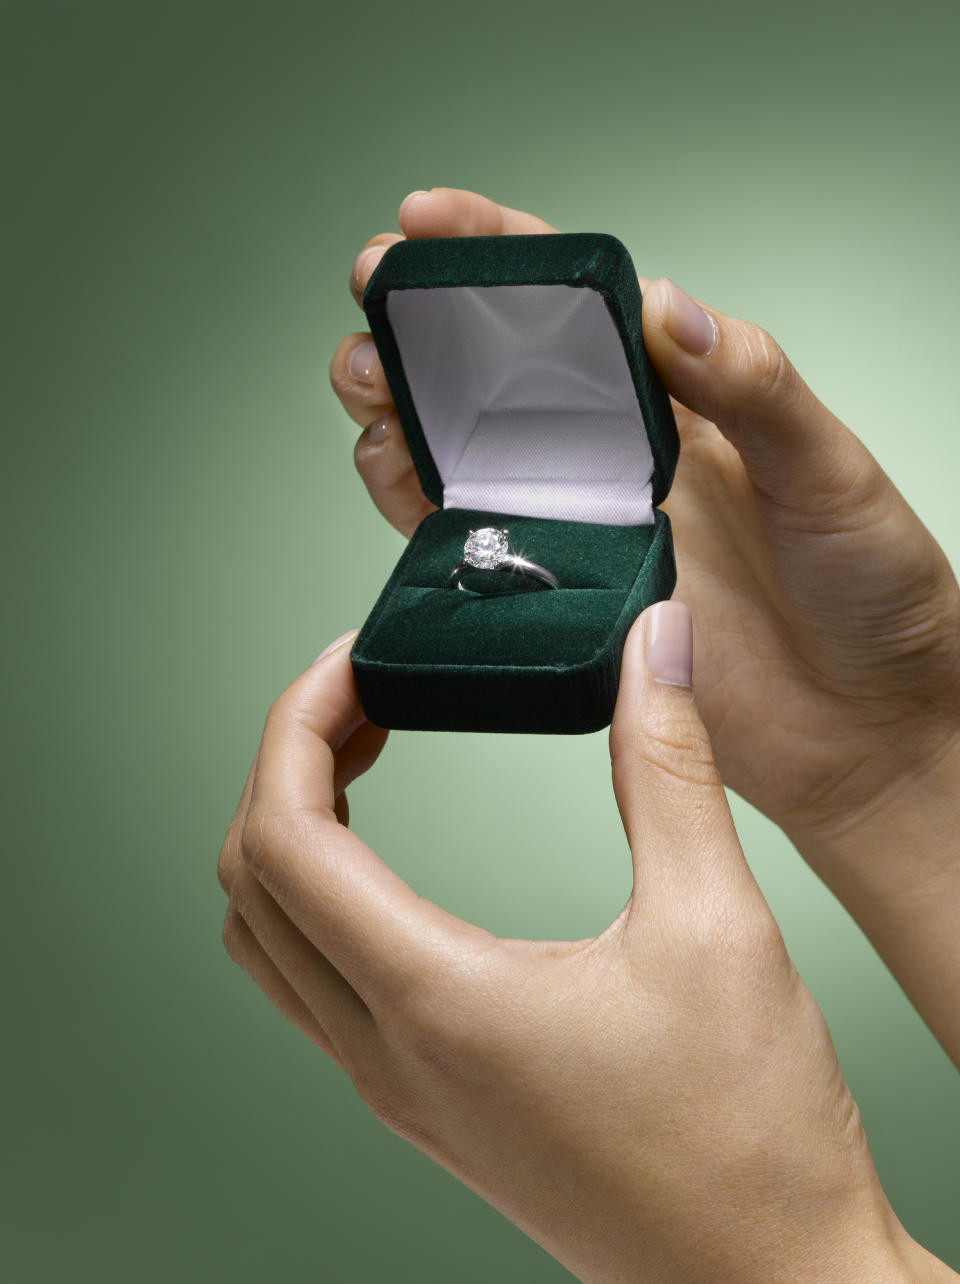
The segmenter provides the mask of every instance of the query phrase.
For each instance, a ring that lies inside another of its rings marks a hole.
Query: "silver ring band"
[[[470,532],[464,547],[464,555],[451,570],[450,579],[458,589],[467,591],[460,578],[465,570],[485,572],[498,571],[518,574],[527,579],[538,581],[550,588],[559,589],[560,584],[556,576],[546,568],[526,558],[510,552],[507,543],[508,531],[495,528],[483,528]]]

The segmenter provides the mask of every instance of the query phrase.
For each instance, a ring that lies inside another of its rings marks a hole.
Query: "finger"
[[[670,393],[696,413],[716,425],[737,450],[755,488],[771,498],[809,513],[840,502],[848,506],[858,494],[869,503],[882,474],[863,444],[816,398],[770,335],[758,327],[699,305],[668,279],[651,282],[643,300],[643,329],[646,348]]]
[[[388,737],[388,731],[364,721],[354,734],[347,739],[335,757],[335,813],[345,827],[349,819],[349,809],[344,792],[355,779],[371,767],[381,752]],[[228,829],[219,857],[217,872],[221,887],[229,894],[236,878],[246,876],[240,849],[242,832],[249,806],[257,763],[256,755],[248,773],[237,809]]]
[[[610,737],[615,794],[634,859],[636,902],[670,903],[685,916],[692,904],[716,903],[721,893],[731,893],[735,900],[758,895],[741,849],[704,725],[697,711],[692,692],[692,634],[690,614],[685,605],[676,601],[659,603],[645,611],[628,636],[623,657],[620,686]]]
[[[236,886],[231,901],[231,910],[241,918],[275,969],[317,1023],[341,1064],[346,1058],[348,1049],[355,1056],[359,1043],[372,1032],[372,1020],[369,1010],[355,990],[323,954],[308,940],[257,880],[250,878]]]
[[[337,346],[330,364],[329,373],[331,386],[349,416],[359,425],[368,425],[380,415],[392,411],[393,402],[376,348],[369,332],[355,332],[344,337]]]
[[[546,234],[555,233],[557,229],[535,216],[501,205],[481,195],[461,189],[435,188],[429,191],[411,193],[402,201],[398,214],[398,220],[405,235],[411,239],[442,236]],[[371,238],[356,257],[351,273],[350,288],[355,300],[360,304],[365,286],[387,248],[405,237],[387,233]]]
[[[357,440],[354,449],[355,465],[374,503],[383,516],[404,535],[409,537],[422,519],[437,508],[424,496],[399,420],[395,414],[387,414],[369,424]]]
[[[501,205],[486,197],[468,190],[441,187],[410,193],[401,204],[398,214],[399,225],[407,238],[457,236],[478,236],[556,233],[556,228],[535,216]]]
[[[237,808],[227,830],[218,859],[217,875],[221,888],[229,895],[238,870],[243,867],[240,849],[242,832],[249,806],[257,764],[256,754],[248,772]]]
[[[354,447],[355,465],[375,504],[384,517],[404,535],[409,536],[425,515],[436,509],[424,495],[393,405],[380,362],[369,334],[355,333],[341,340],[330,366],[331,384],[349,415],[365,427]]]
[[[340,1061],[328,1037],[317,1020],[267,954],[235,907],[231,905],[225,917],[223,929],[224,946],[231,959],[241,967],[279,1011],[339,1065]]]
[[[363,291],[368,280],[387,247],[405,238],[395,233],[382,233],[371,238],[357,255],[351,270],[349,285],[350,291],[358,305],[361,304]]]
[[[349,810],[344,792],[355,779],[369,769],[382,751],[388,737],[388,731],[364,721],[354,734],[347,739],[335,757],[336,814],[344,825],[348,824]],[[259,754],[255,758],[248,772],[237,809],[231,821],[219,856],[217,872],[221,887],[229,894],[238,873],[242,876],[246,873],[240,850],[242,832],[248,811]],[[355,637],[355,631],[351,631],[338,641],[344,644]]]
[[[315,1011],[325,1013],[328,1023],[340,1030],[345,1019],[353,1023],[370,1015],[350,987],[283,916],[245,866],[239,847],[253,789],[259,753],[247,776],[239,804],[222,849],[218,870],[219,881],[232,897],[224,925],[224,943],[231,956],[245,968],[281,1011],[333,1056],[330,1037],[314,1028],[317,1018],[304,1019],[302,1010],[311,1002]],[[334,763],[335,812],[341,824],[347,825],[349,814],[344,790],[377,759],[388,737],[388,732],[363,721],[338,750]],[[268,955],[258,941],[253,949],[245,939],[243,913],[251,920],[245,935],[253,931],[271,948]],[[293,976],[300,975],[303,998],[283,976],[292,969]],[[354,639],[354,631],[337,640],[342,645]]]
[[[334,770],[334,785],[335,801],[338,801],[353,781],[370,769],[379,757],[388,739],[388,731],[364,720],[357,729],[349,736],[335,755]]]
[[[369,1005],[405,990],[433,968],[438,959],[456,957],[472,944],[494,939],[420,897],[351,832],[336,822],[335,754],[363,722],[345,643],[309,668],[273,705],[265,728],[242,845],[245,864],[300,931],[347,980]]]

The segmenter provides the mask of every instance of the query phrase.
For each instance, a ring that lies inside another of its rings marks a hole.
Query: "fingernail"
[[[386,250],[385,245],[384,246],[370,247],[360,251],[355,260],[353,268],[353,279],[361,288],[365,286],[366,282]]]
[[[378,360],[376,345],[372,341],[368,340],[362,342],[353,349],[348,360],[348,370],[352,378],[357,381],[368,384],[373,384]]]
[[[385,440],[390,433],[392,426],[392,421],[394,417],[390,415],[384,415],[367,426],[363,434],[369,443],[377,444]]]
[[[690,354],[696,356],[705,356],[710,354],[716,346],[718,335],[716,325],[712,317],[701,309],[683,290],[670,280],[666,279],[670,297],[669,305],[664,320],[665,328],[677,344]]]
[[[339,636],[325,647],[312,663],[312,665],[316,664],[334,651],[338,649],[348,641],[353,639],[359,631],[356,629],[351,629]]]
[[[655,681],[665,684],[690,688],[692,684],[692,622],[689,609],[683,603],[676,601],[664,601],[650,608],[646,624],[646,660],[649,673]]]

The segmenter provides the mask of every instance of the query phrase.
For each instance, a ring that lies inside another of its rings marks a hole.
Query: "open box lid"
[[[638,525],[654,521],[653,510],[668,494],[678,454],[678,438],[670,402],[644,350],[641,325],[641,293],[630,255],[618,239],[598,232],[520,236],[441,238],[399,241],[387,250],[365,288],[363,305],[424,494],[439,508],[477,509],[608,525]]]

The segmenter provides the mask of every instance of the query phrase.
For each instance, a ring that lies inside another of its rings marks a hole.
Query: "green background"
[[[350,461],[354,431],[329,390],[326,365],[339,336],[362,325],[345,285],[353,256],[371,234],[395,228],[395,208],[408,189],[468,186],[572,230],[604,230],[624,239],[644,275],[668,274],[721,309],[759,321],[779,338],[819,394],[865,439],[958,565],[960,445],[953,402],[958,334],[957,8],[954,4],[608,3],[383,4],[40,3],[3,5],[5,482],[4,915],[6,1015],[1,1273],[16,1284],[55,1281],[560,1281],[567,1273],[482,1202],[369,1116],[349,1082],[270,1007],[222,951],[215,859],[271,699],[334,636],[362,621],[402,547],[368,502]],[[605,737],[549,739],[400,734],[351,797],[357,829],[423,893],[503,934],[580,935],[600,929],[622,906],[629,868],[609,785]],[[741,838],[802,973],[826,1012],[892,1204],[914,1236],[960,1267],[960,1081],[854,926],[773,827],[735,800]],[[477,795],[494,790],[498,807],[472,807],[462,782],[469,772]]]

